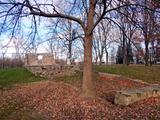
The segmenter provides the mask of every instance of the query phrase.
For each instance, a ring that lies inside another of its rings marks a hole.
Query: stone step
[[[114,103],[118,105],[121,105],[126,106],[138,101],[150,98],[151,97],[159,97],[160,95],[160,85],[155,85],[153,86],[149,86],[141,88],[135,89],[126,90],[118,91],[115,96]]]

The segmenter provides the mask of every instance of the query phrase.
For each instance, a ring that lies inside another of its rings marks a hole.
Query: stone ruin
[[[47,79],[51,79],[56,76],[71,75],[75,73],[77,68],[76,67],[78,66],[68,65],[61,65],[60,63],[56,63],[54,58],[53,54],[49,53],[37,53],[39,54],[32,53],[28,53],[30,54],[26,54],[25,67],[34,74],[37,75],[41,76],[42,77],[46,77]]]
[[[27,55],[26,53],[25,60],[25,66],[30,66],[45,65],[51,65],[55,64],[55,60],[53,54],[51,53],[36,53],[38,54],[34,53],[28,53]]]

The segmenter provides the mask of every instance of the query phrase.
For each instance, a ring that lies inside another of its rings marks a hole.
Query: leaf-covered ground
[[[28,85],[22,86],[17,87],[0,91],[0,119],[7,120],[16,120],[16,116],[20,117],[17,120],[21,119],[23,116],[23,120],[36,120],[40,119],[45,120],[129,120],[133,119],[140,120],[160,120],[160,97],[152,98],[138,102],[126,107],[118,106],[113,104],[114,95],[117,90],[133,88],[147,86],[144,84],[135,82],[128,80],[108,80],[104,78],[101,78],[95,82],[96,89],[97,93],[97,99],[88,99],[80,97],[80,92],[79,87],[75,87],[77,86],[81,86],[81,81],[77,82],[75,86],[62,82],[46,81],[39,82]],[[5,107],[9,105],[11,107]],[[27,116],[25,119],[25,114]]]

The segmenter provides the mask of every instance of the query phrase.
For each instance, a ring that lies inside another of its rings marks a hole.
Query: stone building
[[[39,76],[48,78],[49,79],[54,77],[55,76],[59,76],[70,75],[74,74],[77,70],[77,68],[73,66],[69,65],[71,66],[66,65],[66,62],[63,60],[58,59],[58,61],[54,58],[53,54],[49,53],[36,53],[38,54],[33,53],[29,53],[25,55],[25,67],[34,74]]]
[[[25,56],[25,65],[28,66],[44,65],[51,65],[55,64],[55,60],[53,54],[51,53],[27,53]]]

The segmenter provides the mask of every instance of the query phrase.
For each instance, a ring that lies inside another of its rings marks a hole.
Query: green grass
[[[116,74],[131,78],[135,79],[139,79],[150,83],[160,83],[160,66],[156,66],[148,67],[141,65],[132,65],[128,66],[118,65],[106,65],[108,66],[102,65],[104,66],[95,66],[95,69],[100,72],[110,73],[112,74]]]
[[[0,87],[4,87],[14,85],[14,84],[25,83],[33,82],[42,80],[43,78],[36,76],[26,69],[24,68],[9,68],[7,69],[0,69]]]

